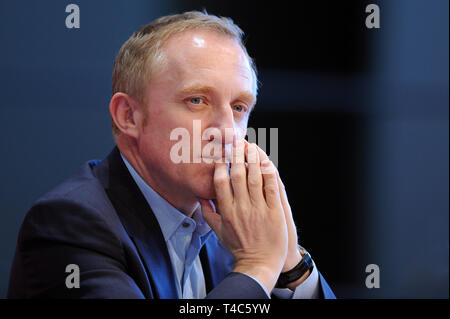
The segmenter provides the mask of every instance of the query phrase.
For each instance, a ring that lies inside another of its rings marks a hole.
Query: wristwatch
[[[299,246],[300,249],[303,254],[301,261],[292,269],[286,272],[280,273],[280,274],[275,287],[278,288],[285,288],[288,284],[297,280],[301,278],[308,270],[312,271],[314,267],[313,263],[310,255],[303,247]]]

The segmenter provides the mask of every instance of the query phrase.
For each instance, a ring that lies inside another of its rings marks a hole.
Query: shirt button
[[[191,225],[187,222],[183,222],[182,225],[184,228],[187,228]]]

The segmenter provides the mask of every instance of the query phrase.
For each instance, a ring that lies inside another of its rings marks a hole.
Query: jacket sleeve
[[[143,294],[135,282],[126,272],[124,255],[121,243],[109,228],[99,213],[85,205],[67,200],[52,200],[40,202],[31,208],[24,220],[20,230],[16,249],[11,271],[7,298],[144,298]],[[66,267],[70,264],[76,264],[79,269],[79,289],[66,284],[69,275],[77,275],[73,272],[66,273]]]
[[[248,276],[244,274],[236,272],[231,272],[227,277],[209,293],[206,297],[208,299],[269,299],[268,296],[262,287],[255,280]]]
[[[208,294],[206,298],[211,299],[269,299],[267,294],[258,282],[246,275],[240,273],[232,272],[214,289]],[[319,299],[336,299],[336,297],[328,284],[320,272],[319,273],[319,284],[320,286]],[[290,296],[282,299],[290,299],[294,296],[292,292]],[[280,296],[271,294],[273,297],[279,300]]]

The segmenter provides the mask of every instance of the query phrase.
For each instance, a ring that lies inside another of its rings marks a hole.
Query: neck
[[[157,193],[174,207],[187,216],[191,217],[198,206],[198,202],[197,198],[183,189],[181,185],[172,183],[166,178],[157,170],[145,165],[144,162],[139,154],[136,143],[130,143],[122,140],[116,139],[117,146],[122,154],[133,167],[143,180]]]

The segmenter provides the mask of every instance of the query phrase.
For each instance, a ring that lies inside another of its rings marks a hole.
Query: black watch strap
[[[286,288],[286,285],[297,280],[303,276],[308,270],[312,271],[314,267],[312,261],[311,257],[309,253],[305,251],[305,253],[302,258],[300,262],[292,269],[286,272],[282,273],[280,273],[276,286],[276,288]]]

